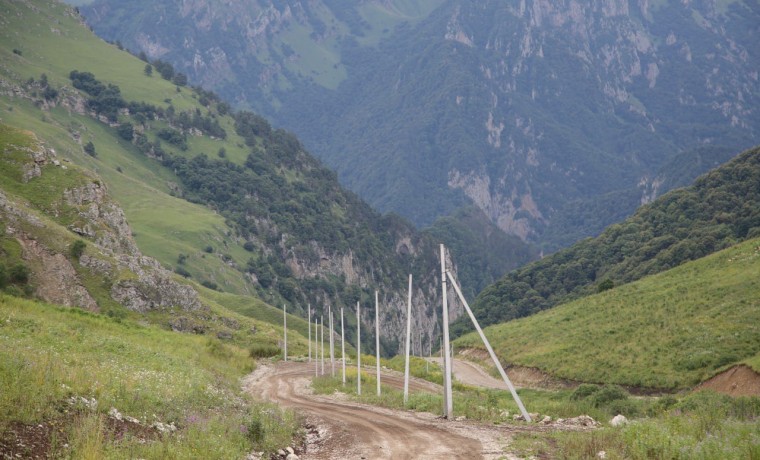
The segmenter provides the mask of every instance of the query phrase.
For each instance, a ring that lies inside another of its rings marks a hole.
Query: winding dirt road
[[[245,388],[256,396],[296,409],[304,415],[307,423],[317,427],[319,435],[317,440],[309,443],[301,458],[308,459],[441,459],[512,458],[502,451],[511,436],[509,430],[465,421],[449,421],[438,418],[432,414],[393,410],[348,401],[345,397],[315,395],[311,392],[309,380],[313,374],[313,364],[290,362],[261,366],[252,374],[248,376],[244,384]],[[409,386],[413,389],[435,391],[436,386],[426,382],[413,380]],[[403,378],[392,374],[383,377],[385,383],[396,385],[403,384]]]

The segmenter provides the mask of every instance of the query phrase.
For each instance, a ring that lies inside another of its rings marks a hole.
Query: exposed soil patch
[[[495,370],[491,358],[486,350],[469,348],[458,351],[457,354],[472,362],[454,360],[454,372],[456,377],[464,383],[489,388],[508,389],[500,377],[495,377],[487,371]],[[546,389],[571,389],[578,386],[578,382],[557,378],[535,368],[520,366],[511,366],[506,369],[508,377],[515,386],[521,388]],[[440,357],[436,361],[440,363]]]
[[[701,390],[710,389],[715,391],[733,396],[760,396],[760,375],[749,367],[745,365],[738,365],[711,378],[697,386],[695,390]]]
[[[26,424],[19,422],[11,422],[4,431],[0,432],[0,459],[46,459],[58,453],[65,453],[69,447],[69,436],[71,428],[81,421],[84,414],[80,412],[71,412],[59,418],[38,423]],[[104,417],[104,429],[106,437],[116,441],[129,436],[145,440],[157,439],[161,434],[154,428],[145,426],[125,420],[118,420],[111,417]]]

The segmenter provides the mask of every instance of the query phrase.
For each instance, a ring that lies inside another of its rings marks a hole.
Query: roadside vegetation
[[[503,363],[537,368],[555,377],[587,382],[600,382],[673,391],[687,389],[736,364],[746,363],[759,372],[757,356],[760,352],[760,286],[757,275],[760,271],[760,239],[755,238],[712,255],[645,279],[580,299],[530,317],[486,328],[485,332]],[[455,341],[455,349],[483,347],[477,334],[470,334]]]
[[[47,457],[90,458],[241,458],[253,451],[272,452],[290,443],[300,430],[297,416],[273,405],[256,402],[241,392],[239,379],[252,370],[254,363],[249,350],[211,337],[167,331],[142,322],[115,319],[70,308],[63,308],[0,294],[0,407],[0,433],[26,426],[50,426],[52,433],[48,438]],[[117,412],[124,419],[131,417],[140,423],[118,421]]]

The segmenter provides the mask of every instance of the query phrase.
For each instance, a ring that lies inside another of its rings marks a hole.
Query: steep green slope
[[[533,316],[486,328],[485,332],[503,362],[513,365],[536,367],[555,376],[585,382],[613,383],[651,388],[680,389],[691,387],[729,366],[746,361],[760,372],[757,359],[760,348],[760,240],[755,238],[720,252],[653,276],[598,294],[587,296]],[[455,341],[456,347],[482,347],[476,334],[470,334]]]
[[[62,156],[97,172],[133,223],[135,237],[142,250],[158,259],[162,265],[211,288],[242,295],[253,294],[274,305],[291,304],[289,311],[303,315],[309,302],[320,312],[327,304],[352,306],[359,300],[370,303],[375,289],[379,290],[384,308],[383,327],[389,331],[381,346],[389,353],[398,348],[406,275],[413,272],[420,303],[437,305],[438,287],[434,279],[437,248],[429,237],[418,233],[408,222],[394,216],[381,216],[353,194],[341,188],[334,174],[309,155],[293,135],[271,127],[265,119],[249,112],[234,112],[212,92],[185,86],[185,78],[164,62],[149,64],[96,38],[81,24],[75,11],[61,4],[36,0],[24,3],[4,2],[0,40],[2,57],[0,101],[4,123],[34,131]],[[433,308],[421,311],[415,320],[430,338],[438,318]]]
[[[612,225],[598,237],[585,240],[534,263],[510,273],[496,283],[481,292],[472,306],[476,315],[486,325],[532,314],[569,300],[593,293],[607,280],[616,285],[627,283],[701,257],[757,235],[760,228],[760,147],[744,152],[730,162],[699,178],[692,186],[670,192],[648,205],[642,207],[630,218],[619,224]],[[469,327],[464,321],[459,321],[457,331]]]

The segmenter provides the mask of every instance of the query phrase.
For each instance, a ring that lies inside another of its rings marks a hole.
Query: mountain
[[[81,8],[88,22],[99,35],[155,59],[168,60],[190,77],[244,107],[252,107],[298,134],[312,151],[337,171],[341,181],[381,211],[393,210],[422,227],[464,205],[475,204],[503,231],[552,250],[570,243],[569,237],[591,236],[667,187],[654,187],[658,171],[678,153],[705,146],[725,146],[735,151],[757,144],[760,116],[757,111],[760,58],[756,47],[760,10],[755,2],[657,2],[614,0],[592,5],[531,0],[517,2],[442,0],[433,2],[373,0],[364,2],[239,0],[221,5],[205,1],[122,2],[97,0]],[[577,224],[568,218],[577,208],[599,208]],[[617,193],[627,197],[623,207],[618,206]],[[629,194],[641,184],[638,198]]]
[[[757,359],[760,354],[760,307],[760,284],[756,278],[760,268],[760,239],[754,238],[711,255],[680,266],[598,294],[589,295],[529,317],[489,327],[484,331],[504,363],[541,369],[553,376],[582,382],[609,383],[654,389],[679,390],[691,388],[728,368],[748,362],[758,371]],[[455,349],[484,348],[474,332],[455,341]]]
[[[435,335],[439,291],[437,243],[395,215],[382,216],[353,194],[340,187],[334,174],[309,155],[294,135],[273,127],[263,118],[248,111],[234,111],[213,92],[186,85],[186,77],[165,62],[147,63],[92,35],[74,9],[61,4],[40,0],[20,3],[4,1],[0,41],[3,64],[0,68],[0,116],[6,125],[31,131],[61,158],[94,172],[96,179],[123,211],[136,245],[125,251],[134,255],[137,248],[158,261],[157,269],[169,270],[211,289],[247,297],[249,306],[265,302],[279,306],[289,304],[288,311],[304,316],[309,302],[320,315],[328,307],[348,306],[350,326],[356,322],[350,311],[358,300],[365,304],[363,321],[371,323],[374,312],[374,290],[380,291],[384,336],[382,343],[384,354],[398,351],[408,274],[414,273],[416,310],[415,325],[429,341]],[[88,244],[98,238],[84,225],[69,227]],[[240,306],[239,299],[220,297]]]
[[[530,315],[568,301],[661,272],[707,255],[747,239],[757,237],[760,232],[760,146],[742,153],[728,163],[702,176],[690,186],[672,191],[639,209],[634,215],[622,222],[609,227],[596,238],[588,238],[552,255],[513,271],[480,293],[473,304],[473,309],[482,324],[491,324]],[[453,330],[460,331],[471,327],[461,319]]]

